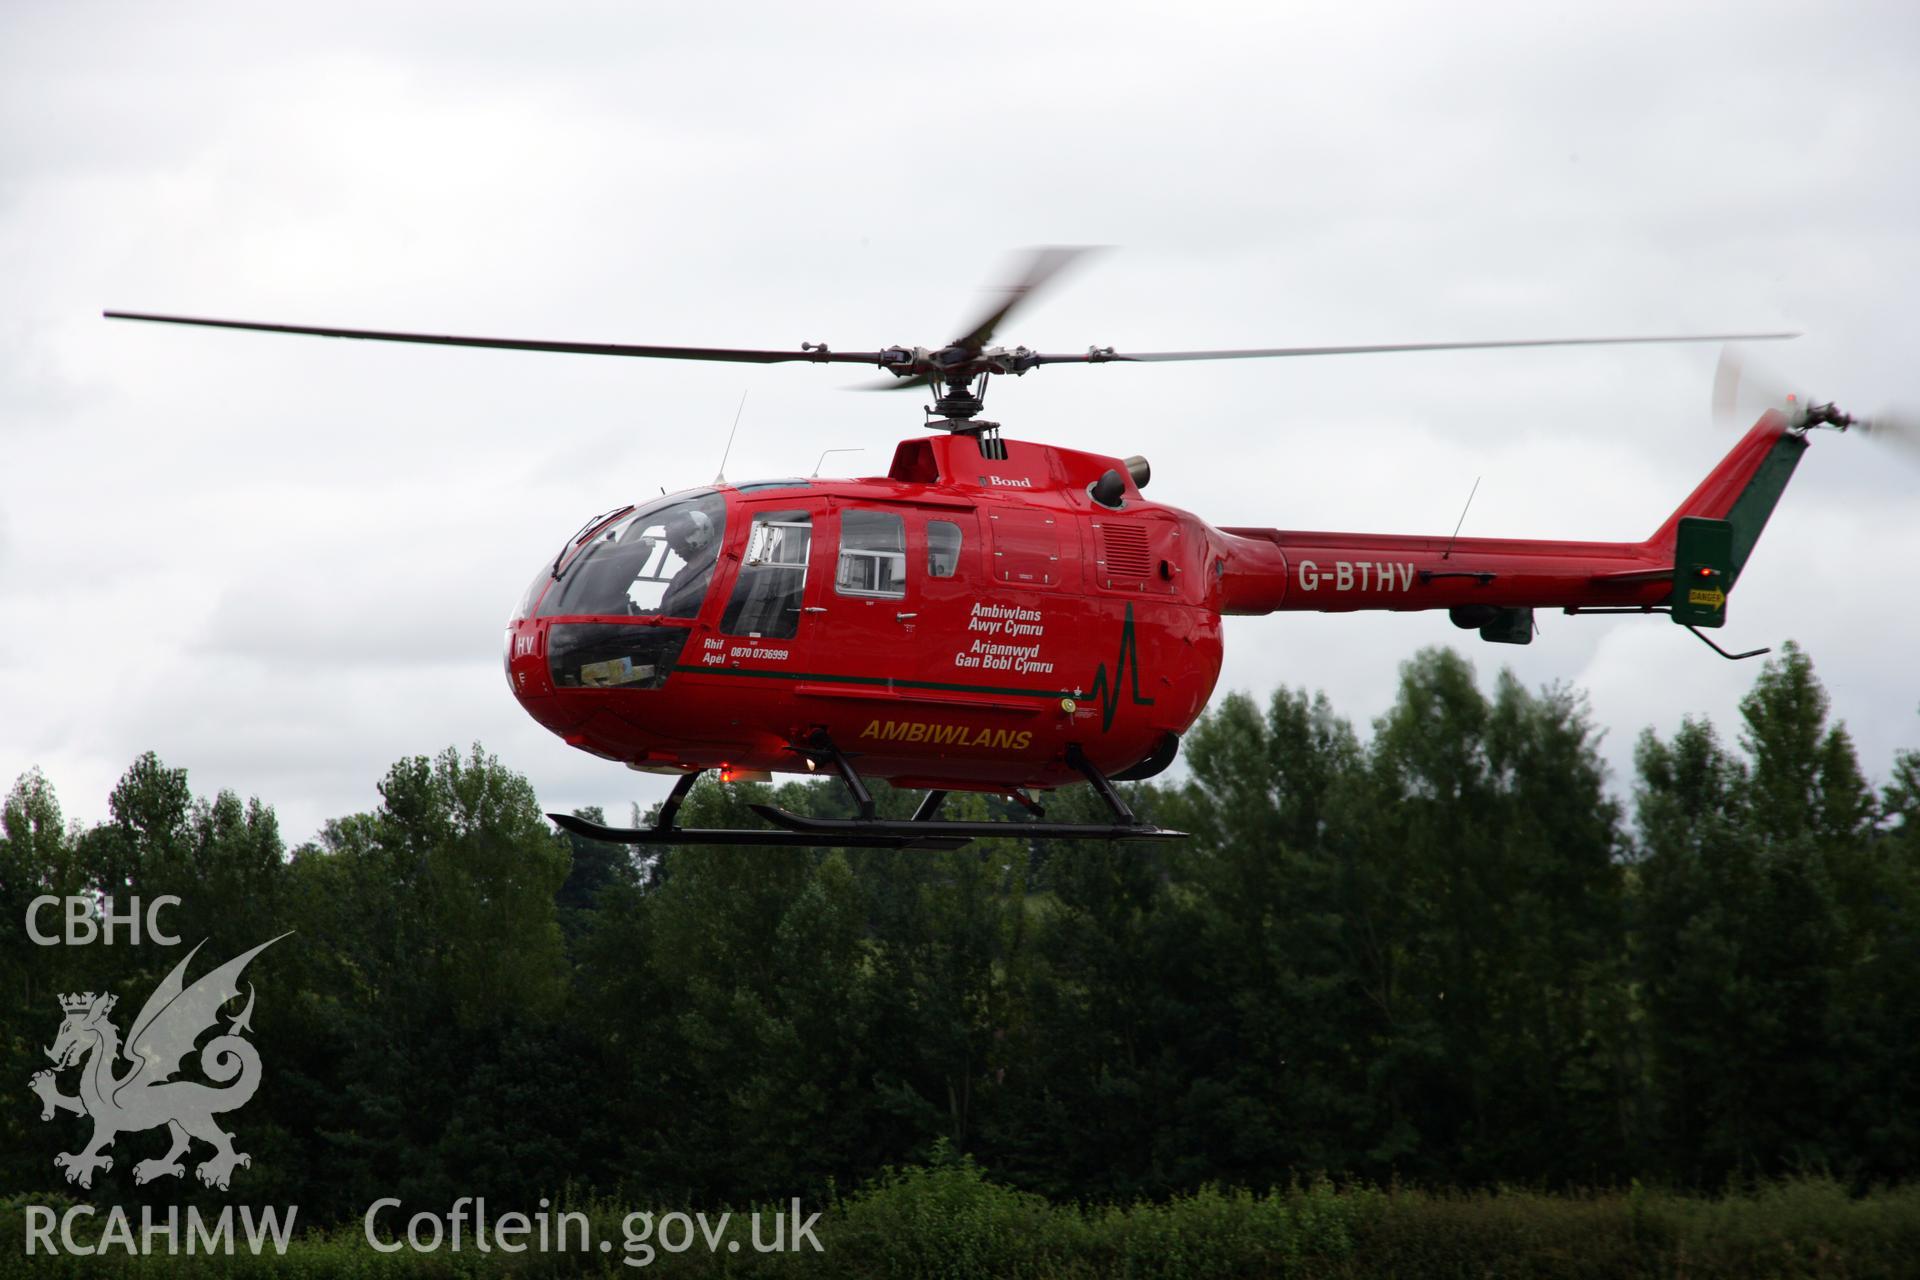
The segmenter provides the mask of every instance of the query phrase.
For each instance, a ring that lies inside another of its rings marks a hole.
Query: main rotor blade
[[[845,388],[851,390],[884,392],[924,388],[934,385],[937,381],[934,375],[927,372],[906,377],[863,383]]]
[[[1037,354],[1029,359],[1029,364],[1193,361],[1431,351],[1568,346],[1582,346],[1788,339],[1800,336],[1797,332],[1573,338],[1304,347],[1127,353],[1098,348],[1082,354]]]
[[[1014,282],[997,291],[1004,297],[997,307],[979,319],[953,344],[976,353],[984,348],[1010,313],[1035,291],[1043,287],[1074,262],[1097,250],[1088,246],[1042,246],[1031,251]]]
[[[884,352],[834,352],[818,346],[805,350],[766,350],[508,339],[247,322],[108,310],[102,314],[109,318],[326,337],[485,348],[650,358],[752,363],[825,362],[885,365]]]

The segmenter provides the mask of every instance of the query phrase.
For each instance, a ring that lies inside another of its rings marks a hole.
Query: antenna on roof
[[[725,483],[724,470],[725,464],[730,454],[731,448],[740,421],[748,391],[743,390],[729,436],[715,481],[715,485]]]
[[[813,477],[818,477],[826,456],[837,453],[852,452],[864,452],[863,448],[857,447],[827,448],[821,454],[811,475]]]
[[[1477,475],[1454,531],[1441,558],[1443,560],[1449,559],[1455,541],[1476,493],[1481,478]]]

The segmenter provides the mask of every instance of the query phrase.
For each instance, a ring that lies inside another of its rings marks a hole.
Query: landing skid
[[[897,849],[916,848],[947,850],[963,846],[971,837],[914,833],[914,838],[906,839],[864,831],[846,838],[824,838],[819,835],[804,835],[796,831],[770,831],[758,829],[695,829],[672,827],[630,828],[609,827],[570,815],[551,813],[547,817],[565,832],[590,840],[622,844],[748,845],[782,847],[816,847],[826,845],[845,847]],[[906,823],[887,823],[888,827],[904,827]],[[858,827],[859,823],[849,822],[840,825]]]
[[[753,804],[755,813],[782,830],[731,828],[691,829],[675,826],[677,813],[701,771],[682,775],[650,828],[614,828],[569,815],[547,814],[560,829],[586,839],[621,844],[726,844],[783,847],[832,847],[949,850],[960,848],[975,838],[1090,840],[1182,840],[1186,834],[1140,822],[1107,780],[1075,746],[1069,748],[1069,761],[1085,775],[1116,818],[1112,824],[1084,824],[1013,821],[943,821],[934,817],[947,793],[931,790],[910,821],[877,819],[871,795],[849,761],[823,733],[799,749],[805,755],[831,763],[845,783],[862,817],[847,819],[825,819],[803,816],[770,804]]]
[[[904,847],[918,846],[926,833],[939,834],[946,842],[942,847],[954,848],[972,839],[1001,837],[1085,840],[1154,839],[1185,839],[1185,833],[1142,824],[1130,825],[1077,824],[1015,821],[908,821],[820,819],[803,816],[773,806],[756,804],[751,807],[763,818],[794,833],[815,833],[802,843],[826,845],[847,842],[840,837],[866,835],[901,839]]]

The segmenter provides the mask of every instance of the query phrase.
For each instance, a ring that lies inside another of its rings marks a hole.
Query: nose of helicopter
[[[553,687],[542,653],[545,627],[535,619],[517,618],[508,623],[505,635],[503,661],[510,690],[523,703],[529,698],[545,697],[552,693]]]
[[[672,713],[662,701],[711,588],[724,535],[726,508],[722,494],[708,488],[664,497],[637,507],[624,507],[590,519],[536,574],[507,624],[503,658],[509,688],[528,713],[571,745],[632,764],[647,759],[660,747],[661,717]]]
[[[687,627],[650,621],[516,619],[507,627],[503,656],[508,686],[529,716],[569,745],[608,759],[639,766],[660,754],[667,746],[661,730],[673,719],[671,709],[660,701],[689,635]]]
[[[506,658],[508,678],[516,696],[524,700],[578,692],[623,695],[658,690],[669,682],[689,638],[690,630],[685,624],[657,619],[535,619],[517,621],[508,631]],[[635,708],[623,700],[622,712]]]

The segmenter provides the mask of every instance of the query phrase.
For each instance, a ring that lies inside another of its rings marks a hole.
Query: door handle
[[[823,606],[807,606],[800,610],[804,613],[824,613],[828,612],[827,608]]]
[[[896,619],[904,621],[914,619],[918,616],[916,612],[896,612]]]

